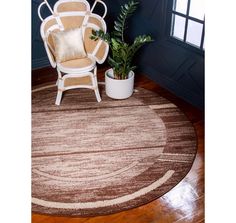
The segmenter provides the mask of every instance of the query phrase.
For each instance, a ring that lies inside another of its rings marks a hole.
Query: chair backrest
[[[105,33],[107,28],[104,19],[100,16],[89,11],[90,7],[86,0],[59,0],[55,5],[53,10],[55,14],[50,16],[43,20],[40,30],[41,36],[44,41],[44,45],[52,67],[56,67],[56,64],[54,55],[54,46],[51,34],[52,32],[56,32],[60,30],[64,30],[74,28],[82,28],[84,45],[86,51],[88,55],[93,57],[100,64],[104,62],[108,54],[109,47],[107,43],[101,40],[94,41],[90,39],[91,34],[93,29],[96,30],[102,29]]]
[[[85,0],[60,0],[56,2],[54,6],[54,10],[52,10],[56,13],[67,12],[88,12],[90,11],[90,7],[89,3]]]

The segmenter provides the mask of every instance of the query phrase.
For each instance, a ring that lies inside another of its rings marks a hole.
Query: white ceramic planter
[[[133,94],[134,84],[134,72],[132,71],[129,72],[129,77],[128,79],[120,80],[114,79],[114,74],[113,69],[110,69],[105,72],[105,90],[108,97],[115,99],[125,99],[129,97]]]

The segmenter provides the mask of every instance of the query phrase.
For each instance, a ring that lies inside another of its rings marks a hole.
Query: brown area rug
[[[65,95],[60,106],[54,106],[56,95],[56,87],[52,86],[33,90],[32,97],[32,211],[45,214],[75,216],[92,216],[109,214],[136,207],[147,203],[163,195],[181,181],[191,168],[196,152],[196,140],[194,128],[183,113],[172,103],[153,92],[140,88],[128,100],[113,100],[107,97],[102,88],[102,103],[97,103],[93,91],[85,89],[69,90]]]

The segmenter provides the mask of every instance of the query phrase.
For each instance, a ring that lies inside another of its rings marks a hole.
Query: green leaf
[[[116,31],[121,32],[122,28],[117,26],[114,26],[114,28]]]
[[[116,21],[115,21],[114,25],[114,29],[118,32],[120,33],[118,34],[116,33],[117,36],[121,36],[122,41],[124,41],[124,30],[127,28],[126,23],[127,18],[129,18],[137,8],[137,5],[140,3],[135,1],[131,1],[121,6],[121,9]]]
[[[121,22],[118,22],[116,21],[114,22],[116,26],[121,27],[122,27],[122,26]]]
[[[121,33],[116,31],[113,31],[112,34],[116,36],[121,36]]]
[[[115,40],[117,39],[112,38],[111,41],[113,49],[117,50],[119,47],[119,43]]]

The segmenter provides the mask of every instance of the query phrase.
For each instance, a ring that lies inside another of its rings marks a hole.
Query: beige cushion
[[[86,58],[82,58],[68,61],[60,63],[57,64],[58,68],[63,72],[68,73],[72,73],[76,72],[77,73],[83,71],[90,71],[95,67],[96,63],[96,62],[93,58],[85,57]]]
[[[52,35],[53,42],[54,44],[56,61],[58,62],[62,62],[70,60],[82,58],[86,57],[86,53],[84,48],[82,34],[81,28],[76,28],[74,29],[68,29],[68,30],[51,33]]]
[[[95,61],[94,61],[90,58],[86,57],[86,58],[77,59],[68,61],[61,63],[62,66],[68,68],[83,68],[94,65]]]

